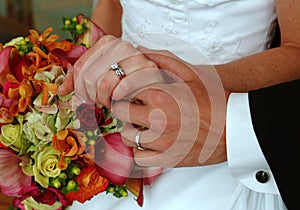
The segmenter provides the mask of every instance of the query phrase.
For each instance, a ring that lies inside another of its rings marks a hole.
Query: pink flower
[[[31,177],[27,176],[23,173],[21,168],[20,165],[21,160],[16,154],[9,150],[4,149],[0,149],[0,170],[1,168],[0,175],[0,191],[9,196],[17,196],[19,191],[25,187],[27,187],[31,185],[32,179]]]

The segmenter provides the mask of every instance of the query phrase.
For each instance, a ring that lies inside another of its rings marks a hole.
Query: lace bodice
[[[275,18],[274,0],[138,0],[121,0],[123,8],[123,17],[122,21],[123,33],[123,37],[139,45],[143,45],[150,48],[171,50],[179,56],[184,57],[187,47],[178,38],[185,40],[201,50],[211,63],[224,63],[233,60],[264,50],[268,41],[270,28]],[[188,57],[192,62],[197,62],[197,59],[192,59]],[[198,63],[203,62],[201,59]],[[157,34],[154,37],[153,33]]]

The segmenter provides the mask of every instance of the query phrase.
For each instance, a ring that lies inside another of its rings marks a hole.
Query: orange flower
[[[48,54],[47,54],[42,50],[38,47],[36,46],[34,47],[33,48],[33,52],[29,52],[28,54],[29,58],[30,56],[35,62],[29,67],[34,69],[34,72],[42,72],[46,70],[51,69],[52,66],[56,64],[54,63],[49,62],[54,60],[52,58],[50,59]]]
[[[8,108],[4,107],[0,107],[0,126],[4,124],[7,124],[12,123],[14,118],[12,114]]]
[[[65,159],[66,158],[70,159],[71,160],[76,160],[80,154],[84,153],[84,142],[83,142],[81,133],[73,131],[74,130],[59,130],[56,135],[53,136],[52,143],[53,147],[59,151],[61,155],[59,166],[64,171],[67,167],[67,163]]]
[[[75,200],[79,201],[79,202],[83,203],[88,200],[90,200],[93,196],[105,191],[109,183],[107,179],[99,175],[95,167],[94,166],[90,166],[82,169],[80,174],[76,177],[75,181],[79,183],[78,186],[80,188],[79,190],[75,192],[71,192],[67,194],[66,195],[67,199],[72,201]]]
[[[56,42],[54,43],[50,46],[49,46],[48,50],[50,51],[54,49],[58,48],[66,52],[70,51],[71,49],[71,48],[75,45],[70,42],[65,40],[60,41],[62,42]]]
[[[9,83],[6,85],[11,84],[11,87],[9,88],[8,89],[7,97],[10,99],[18,100],[18,112],[24,112],[28,106],[32,97],[34,93],[33,88],[30,81],[24,79],[20,82],[12,75],[11,74],[7,74],[6,77]],[[15,84],[15,87],[12,85]]]
[[[42,91],[42,105],[47,105],[49,103],[49,99],[51,94],[54,95],[56,95],[58,91],[57,85],[52,83],[43,82]]]
[[[50,27],[44,31],[44,32],[40,34],[35,30],[31,29],[32,30],[29,30],[30,35],[28,37],[30,41],[31,42],[36,46],[38,46],[42,45],[46,47],[47,47],[54,43],[59,37],[56,35],[50,35],[50,33],[54,30]]]

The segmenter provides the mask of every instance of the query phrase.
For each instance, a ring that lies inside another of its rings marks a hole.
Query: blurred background
[[[67,33],[60,30],[62,26],[62,17],[72,17],[79,13],[82,13],[89,17],[90,17],[92,10],[93,0],[0,0],[0,42],[6,42],[12,38],[20,35],[25,36],[27,35],[29,29],[33,28],[41,32],[50,26],[54,28],[54,33],[59,35],[62,39],[68,37]]]

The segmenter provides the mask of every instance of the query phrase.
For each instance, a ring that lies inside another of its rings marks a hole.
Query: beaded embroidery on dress
[[[123,25],[123,37],[130,35],[137,34],[133,39],[127,38],[132,42],[152,48],[167,49],[174,52],[180,56],[184,54],[182,46],[171,42],[158,40],[154,41],[149,39],[150,34],[156,33],[161,36],[165,35],[178,37],[197,46],[210,61],[214,64],[224,63],[264,50],[271,24],[275,18],[274,0],[194,0],[190,1],[184,0],[143,0],[138,2],[122,0],[124,15],[122,23]]]

